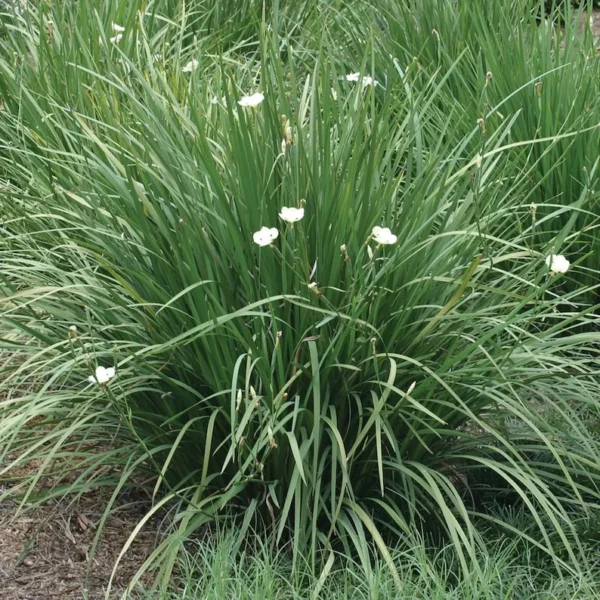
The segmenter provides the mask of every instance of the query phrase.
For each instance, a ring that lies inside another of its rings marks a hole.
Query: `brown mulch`
[[[600,38],[600,8],[594,8],[593,11],[590,22],[594,38]]]
[[[87,600],[102,600],[117,557],[134,528],[149,508],[148,498],[123,494],[119,499],[118,507],[107,521],[99,544],[93,557],[90,553],[97,527],[111,495],[111,489],[98,489],[71,503],[48,501],[38,508],[15,517],[17,504],[7,502],[0,505],[0,600],[28,600],[83,599],[85,589]],[[155,519],[140,532],[121,562],[112,584],[113,597],[119,597],[133,576],[156,545],[158,524]]]
[[[586,12],[582,16],[582,21],[581,26],[584,27],[588,24],[591,29],[593,36],[596,40],[600,37],[600,8],[594,8],[589,18]],[[588,21],[588,23],[585,22]]]

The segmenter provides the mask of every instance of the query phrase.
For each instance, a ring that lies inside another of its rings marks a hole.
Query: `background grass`
[[[385,590],[373,563],[382,560],[397,589],[406,581],[404,556],[418,555],[425,573],[440,570],[436,593],[448,592],[447,572],[464,586],[503,591],[509,576],[493,574],[487,562],[512,564],[514,553],[487,541],[488,528],[513,534],[556,576],[547,585],[576,585],[598,559],[588,548],[598,504],[598,257],[598,59],[590,31],[579,32],[569,8],[562,28],[550,19],[540,23],[530,2],[377,2],[306,2],[87,3],[64,1],[4,15],[0,31],[1,318],[8,361],[2,366],[0,441],[4,477],[25,464],[38,464],[33,474],[10,489],[24,507],[102,484],[118,491],[146,477],[153,503],[145,520],[168,508],[173,527],[139,571],[153,570],[158,588],[167,590],[176,565],[188,564],[183,544],[203,525],[234,518],[237,549],[250,531],[291,556],[282,568],[321,580],[344,557]],[[565,276],[551,275],[544,261],[551,253],[564,253],[574,264]],[[99,365],[117,367],[117,378],[107,386],[89,385],[88,378]],[[376,225],[389,226],[398,237],[396,245],[378,247],[369,236]],[[264,225],[280,229],[274,246],[258,248],[251,236]],[[277,217],[283,206],[304,207],[305,219],[290,226]],[[259,90],[266,100],[256,109],[241,109],[237,100]],[[537,563],[531,562],[515,580],[525,590]],[[57,485],[40,496],[37,483],[50,472]],[[121,40],[113,44],[112,22],[126,27]],[[428,555],[447,545],[440,563]],[[188,74],[181,69],[194,58],[198,67]],[[373,76],[377,85],[362,85],[362,75]],[[530,519],[513,521],[514,510]]]
[[[401,577],[402,587],[398,589],[385,563],[377,562],[367,577],[359,565],[348,560],[347,556],[338,556],[335,565],[325,578],[317,578],[306,565],[294,571],[287,556],[275,555],[268,548],[254,549],[246,554],[232,556],[236,546],[232,536],[218,535],[220,541],[216,547],[210,542],[200,541],[193,544],[182,554],[177,577],[173,580],[177,591],[164,598],[237,598],[242,599],[261,598],[274,599],[319,597],[337,599],[448,599],[465,600],[510,598],[515,599],[598,598],[597,576],[593,570],[578,575],[558,576],[546,565],[536,564],[529,553],[511,541],[495,542],[481,559],[482,572],[461,575],[451,547],[436,552],[419,545],[391,552]]]

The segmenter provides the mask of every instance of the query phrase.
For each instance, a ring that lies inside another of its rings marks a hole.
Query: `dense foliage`
[[[182,543],[202,525],[223,519],[238,519],[240,539],[251,529],[318,567],[342,550],[368,571],[375,548],[400,583],[389,548],[421,539],[452,544],[459,568],[478,571],[488,526],[517,530],[499,509],[520,506],[533,517],[536,529],[519,532],[542,554],[549,555],[558,569],[576,572],[590,559],[581,530],[598,506],[599,288],[598,137],[600,69],[590,32],[538,22],[526,2],[427,2],[215,2],[65,1],[5,14],[0,35],[0,225],[2,364],[0,442],[5,476],[32,462],[36,473],[10,488],[25,503],[108,485],[116,489],[149,481],[153,503],[146,518],[170,509],[172,528],[148,561],[166,586]],[[56,485],[39,496],[38,479],[50,473]],[[564,255],[571,263],[561,269],[551,256]]]

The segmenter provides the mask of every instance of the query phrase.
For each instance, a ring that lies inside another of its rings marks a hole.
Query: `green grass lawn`
[[[539,19],[542,1],[368,0],[116,0],[92,2],[50,0],[5,7],[0,18],[0,328],[0,477],[12,483],[0,496],[17,502],[17,513],[100,486],[113,493],[89,553],[90,566],[105,523],[122,491],[141,487],[152,501],[115,563],[125,555],[137,532],[160,516],[168,527],[129,585],[155,598],[593,598],[598,587],[600,484],[600,208],[599,193],[600,54],[589,26],[581,28],[583,6]]]

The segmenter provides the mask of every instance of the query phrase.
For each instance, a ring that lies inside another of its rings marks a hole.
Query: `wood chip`
[[[78,514],[77,517],[77,521],[79,526],[82,531],[86,531],[88,527],[89,523],[89,521],[86,516],[82,514]]]

